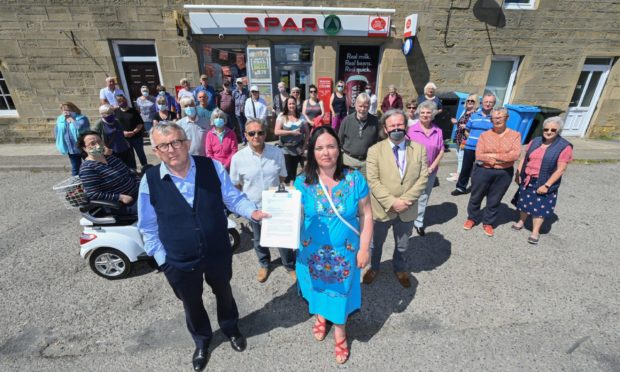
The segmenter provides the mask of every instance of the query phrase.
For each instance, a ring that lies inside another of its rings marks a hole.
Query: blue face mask
[[[161,91],[157,94],[160,96],[165,96],[165,91]]]
[[[149,92],[148,91],[144,91],[140,93],[142,93],[142,96],[146,97],[149,96]]]
[[[185,107],[184,111],[186,115],[192,117],[196,116],[196,114],[197,112],[195,107]]]
[[[161,111],[166,111],[167,109],[167,105],[157,105],[158,109]]]
[[[218,128],[220,128],[224,126],[225,122],[223,118],[215,118],[213,121],[214,126]]]
[[[74,112],[70,112],[70,115],[74,120],[77,116],[78,115]]]

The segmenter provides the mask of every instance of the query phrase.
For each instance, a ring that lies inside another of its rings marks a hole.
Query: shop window
[[[489,91],[496,95],[497,99],[497,105],[502,106],[509,103],[518,68],[520,57],[493,57],[485,89],[485,92]]]
[[[221,89],[224,79],[233,82],[238,78],[243,78],[247,86],[246,55],[246,46],[241,44],[237,45],[229,44],[204,44],[202,48],[201,60],[202,72],[209,76],[209,84],[216,89]],[[231,86],[234,88],[234,84]]]
[[[537,0],[504,0],[504,8],[507,9],[533,10],[537,8]]]
[[[9,90],[3,75],[0,70],[0,116],[17,116],[18,114]]]
[[[278,64],[303,63],[312,63],[311,54],[311,45],[274,45],[275,63]]]

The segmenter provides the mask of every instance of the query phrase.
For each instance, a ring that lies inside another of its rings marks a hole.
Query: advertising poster
[[[270,48],[247,48],[247,58],[249,70],[249,79],[251,85],[260,84],[272,84],[271,73],[271,61]]]
[[[333,79],[326,77],[319,77],[317,81],[318,89],[318,98],[322,101],[325,108],[329,113],[330,102],[332,93]],[[330,115],[324,115],[323,122],[325,124],[331,124],[331,112]]]
[[[243,78],[247,84],[245,60],[245,49],[240,47],[232,47],[226,48],[215,45],[203,45],[202,51],[203,73],[209,76],[209,84],[217,90],[221,89],[222,85],[225,80],[232,82],[234,88],[234,81],[238,78]]]
[[[342,45],[339,50],[338,71],[338,80],[343,80],[345,84],[347,103],[350,113],[353,109],[355,100],[358,94],[364,91],[367,84],[371,84],[374,92],[376,89],[376,83],[378,71],[380,46],[363,46],[359,45],[351,46]]]

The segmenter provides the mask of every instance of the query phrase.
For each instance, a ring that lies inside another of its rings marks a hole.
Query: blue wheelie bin
[[[519,132],[521,135],[522,145],[526,140],[531,126],[535,117],[541,110],[538,106],[522,105],[505,105],[509,112],[509,116],[507,124],[507,127],[514,130]]]

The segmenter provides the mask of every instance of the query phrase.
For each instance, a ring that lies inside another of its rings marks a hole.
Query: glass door
[[[584,136],[597,103],[607,78],[611,65],[612,59],[608,58],[587,58],[574,90],[567,113],[566,120],[563,130],[563,135],[568,136]]]

